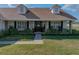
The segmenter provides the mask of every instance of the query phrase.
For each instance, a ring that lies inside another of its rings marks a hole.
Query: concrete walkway
[[[41,32],[35,32],[35,35],[34,40],[41,40],[42,38]]]
[[[0,44],[43,44],[43,40],[34,40],[32,41],[0,41]]]

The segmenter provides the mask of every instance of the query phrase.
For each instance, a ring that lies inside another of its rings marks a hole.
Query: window
[[[20,12],[24,12],[24,7],[22,6],[20,6]]]
[[[58,8],[55,8],[54,11],[57,12],[59,11]]]
[[[59,8],[54,8],[53,10],[54,14],[59,14],[60,10]]]
[[[62,25],[61,24],[60,22],[51,22],[51,28],[54,29],[59,29],[57,28]]]
[[[24,14],[25,12],[26,11],[24,6],[20,6],[17,8],[17,12],[20,14]]]
[[[28,10],[29,9],[25,6],[21,4],[18,6],[17,7],[17,12],[20,14],[25,14]]]
[[[27,22],[18,21],[17,23],[16,21],[16,28],[19,30],[23,30],[27,28]]]

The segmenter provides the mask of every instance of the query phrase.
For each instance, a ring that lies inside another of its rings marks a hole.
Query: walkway
[[[35,35],[34,40],[41,40],[42,38],[41,32],[35,32]]]

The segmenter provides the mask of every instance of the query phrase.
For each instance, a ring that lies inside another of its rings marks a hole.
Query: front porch
[[[12,27],[18,30],[18,31],[24,31],[28,29],[31,30],[32,32],[47,32],[50,31],[54,33],[56,32],[59,32],[60,33],[60,32],[64,32],[65,29],[69,30],[70,32],[72,32],[72,21],[5,21],[5,30],[10,29]],[[67,25],[69,25],[68,27]],[[68,24],[69,23],[69,24]]]

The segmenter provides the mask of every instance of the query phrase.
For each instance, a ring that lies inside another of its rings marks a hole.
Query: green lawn
[[[13,45],[15,44],[7,45],[0,45],[0,52],[1,56],[3,54],[6,55],[4,54],[9,55],[40,55],[38,54],[47,55],[52,55],[50,54],[55,55],[65,55],[63,54],[69,55],[74,54],[72,55],[77,54],[79,54],[79,35],[43,35],[43,37],[42,37],[44,41],[44,44],[36,44],[38,45],[32,44],[27,44],[23,45],[25,44],[21,45]],[[19,37],[20,39],[18,40],[33,40],[33,37],[35,36],[31,35],[17,35],[13,36],[6,37],[10,39],[8,40],[13,40],[9,38],[12,37],[10,38],[14,37],[12,38],[16,37]]]
[[[64,40],[54,40],[46,39],[48,40],[44,40],[44,44],[36,45],[27,44],[25,45],[13,45],[15,44],[9,45],[0,45],[0,54],[5,54],[12,55],[10,54],[15,55],[19,54],[22,55],[26,54],[33,55],[40,55],[38,54],[47,55],[45,54],[49,55],[52,54],[53,55],[57,54],[55,55],[59,55],[68,54],[66,55],[75,54],[79,54],[79,40],[73,39],[75,40],[71,39],[73,40],[68,39]]]

